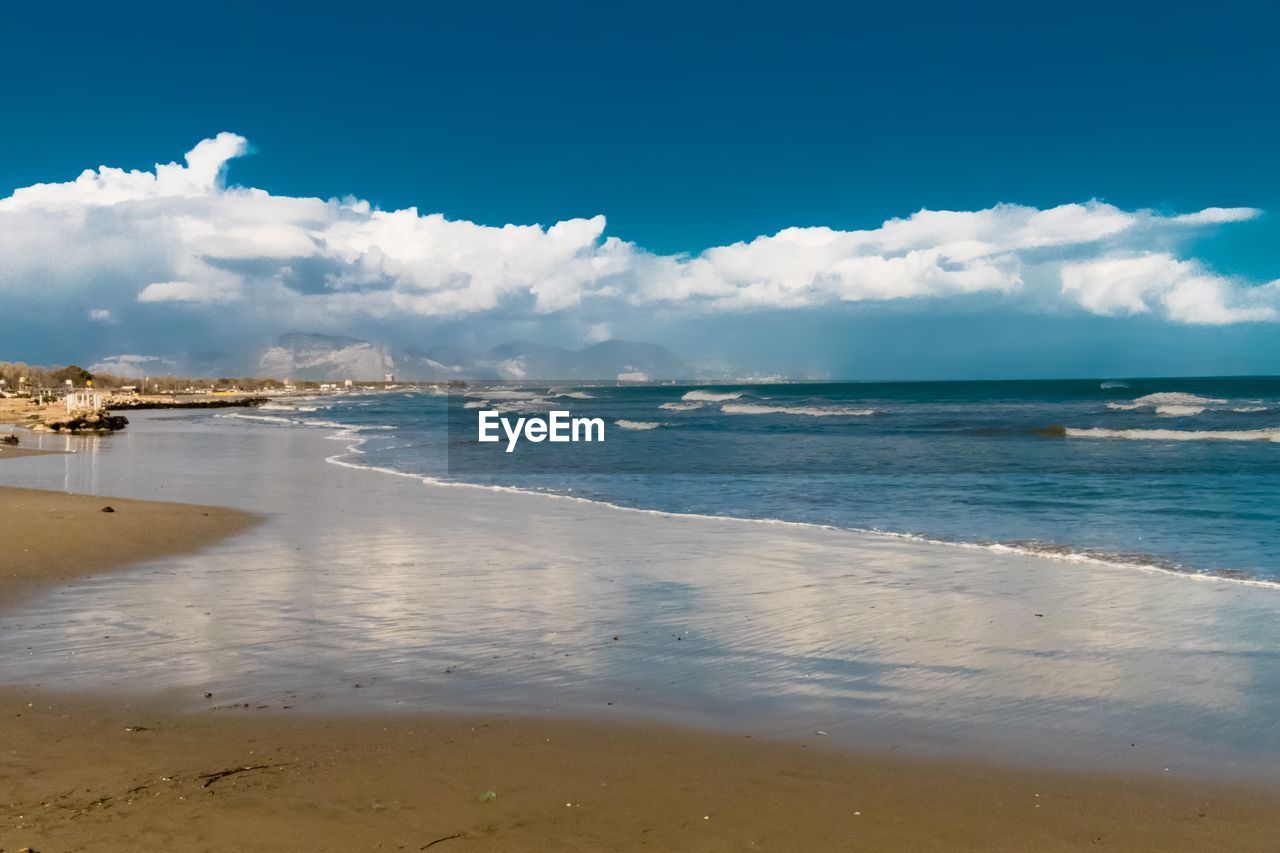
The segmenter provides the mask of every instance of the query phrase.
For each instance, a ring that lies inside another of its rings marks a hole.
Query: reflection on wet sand
[[[33,595],[0,615],[0,682],[135,692],[179,691],[195,705],[239,702],[310,709],[510,710],[671,719],[769,734],[819,731],[854,744],[917,746],[1038,761],[1267,772],[1280,756],[1280,738],[1272,724],[1280,706],[1280,590],[954,548],[795,526],[662,516],[549,498],[447,486],[322,463],[341,448],[318,431],[170,417],[138,417],[139,427],[91,444],[60,436],[52,440],[75,455],[10,460],[0,475],[9,484],[235,506],[270,514],[268,523],[199,555],[165,560]]]

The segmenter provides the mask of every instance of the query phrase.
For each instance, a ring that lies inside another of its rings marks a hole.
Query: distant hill
[[[405,382],[456,379],[504,379],[655,380],[691,377],[691,367],[664,347],[648,343],[609,340],[576,350],[529,342],[509,342],[485,351],[473,351],[455,347],[397,348],[348,337],[294,333],[280,336],[259,358],[256,370],[263,375],[308,380],[381,380],[388,373]]]
[[[395,372],[395,363],[388,349],[369,342],[352,338],[312,334],[291,333],[280,336],[259,358],[257,368],[262,375],[307,380],[353,379],[360,380],[381,380],[387,374]]]

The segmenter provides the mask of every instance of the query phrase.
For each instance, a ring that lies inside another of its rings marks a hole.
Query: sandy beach
[[[252,709],[192,715],[91,700],[4,692],[4,751],[0,843],[5,849],[70,850],[419,850],[434,842],[443,850],[678,850],[1055,851],[1109,849],[1129,851],[1271,850],[1280,827],[1274,795],[1254,789],[1140,778],[1024,772],[984,766],[846,753],[804,743],[782,743],[663,727],[477,716],[298,718]]]
[[[204,676],[210,697],[193,681],[165,682],[161,689],[82,690],[85,675],[51,686],[34,679],[4,687],[0,720],[0,848],[46,850],[399,850],[999,850],[1272,850],[1280,829],[1280,798],[1270,782],[1179,773],[1062,769],[1046,763],[954,758],[946,751],[852,748],[812,729],[781,737],[749,716],[731,731],[606,716],[574,713],[335,712],[333,700],[283,699],[225,674]],[[140,500],[136,495],[216,496],[240,482],[208,460],[190,460],[204,481],[137,466],[186,426],[157,421],[137,431],[139,446],[120,444],[97,454],[6,461],[0,482],[60,482],[86,491],[128,489],[129,498],[0,487],[0,541],[6,542],[0,609],[8,616],[0,635],[7,656],[42,655],[48,616],[74,606],[76,584],[122,583],[134,590],[160,589],[177,573],[262,559],[264,543],[279,537],[281,553],[304,547],[297,532],[323,522],[288,489],[289,466],[272,471],[281,513],[265,520],[249,511]],[[85,657],[94,678],[115,682],[95,661],[118,640],[132,659],[158,643],[181,674],[184,653],[171,641],[129,644],[166,626],[85,612],[100,648],[74,633],[62,640],[56,658]],[[400,500],[401,479],[320,464],[326,487],[391,489],[386,500]],[[344,555],[340,540],[323,539],[305,552],[309,571]],[[444,498],[483,514],[519,496],[469,497],[465,489]],[[589,509],[570,502],[538,501],[549,521],[572,522]],[[256,440],[282,455],[276,433],[220,438],[249,455]],[[218,613],[217,589],[199,582],[198,604]],[[378,684],[343,684],[344,695],[378,693]],[[363,564],[389,565],[387,555],[358,549]],[[199,437],[215,459],[218,446],[213,433]],[[426,535],[444,540],[453,520]],[[356,505],[337,502],[337,512],[356,512]],[[297,452],[315,455],[310,437]]]

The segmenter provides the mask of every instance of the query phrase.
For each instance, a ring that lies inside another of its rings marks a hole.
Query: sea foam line
[[[1067,428],[1062,431],[1065,436],[1079,438],[1160,441],[1267,441],[1280,443],[1280,428],[1270,428],[1250,430],[1217,430],[1129,429],[1084,428]]]
[[[525,495],[588,504],[626,513],[635,513],[676,520],[691,519],[726,523],[771,525],[892,539],[927,545],[1020,556],[1114,569],[1133,570],[1170,577],[1232,584],[1280,591],[1280,581],[1244,578],[1182,570],[1158,564],[1108,559],[1077,551],[1054,552],[1022,545],[999,543],[973,543],[933,538],[921,535],[870,528],[840,527],[835,525],[779,519],[686,513],[627,506],[603,500],[517,487],[474,483],[406,472],[381,466],[352,462],[343,458],[347,453],[326,457],[327,463],[355,470],[368,471],[416,480],[425,485],[446,488],[476,489],[491,492]],[[361,447],[369,438],[361,436],[351,436],[353,440],[348,447],[348,453],[366,455]]]
[[[685,401],[718,402],[737,399],[743,396],[745,392],[740,391],[736,392],[716,392],[703,389],[697,389],[685,393],[681,399]]]
[[[858,408],[843,406],[817,407],[811,406],[774,406],[746,403],[727,403],[720,408],[724,414],[751,415],[785,414],[816,417],[845,416],[869,416],[877,414],[876,409]]]

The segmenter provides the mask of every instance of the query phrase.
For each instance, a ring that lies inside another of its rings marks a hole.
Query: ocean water
[[[474,416],[465,399],[412,394],[293,401],[294,410],[137,412],[129,430],[98,438],[34,434],[30,445],[69,452],[0,463],[0,482],[33,488],[232,506],[262,515],[261,524],[202,550],[31,590],[0,613],[0,684],[113,694],[218,713],[395,712],[509,713],[668,721],[763,736],[822,738],[829,743],[1054,766],[1276,779],[1280,773],[1280,585],[1126,567],[1096,560],[1068,564],[1025,553],[939,545],[808,524],[775,524],[619,509],[605,504],[624,501],[774,517],[790,513],[861,525],[858,507],[885,511],[867,483],[899,485],[891,470],[865,481],[856,466],[828,463],[839,443],[804,424],[848,420],[847,453],[861,446],[852,426],[891,415],[779,415],[779,440],[765,440],[769,416],[685,412],[733,423],[695,428],[618,429],[611,423],[603,446],[544,448],[545,456],[476,457],[473,435],[458,434],[449,422]],[[636,422],[693,389],[577,390],[598,396],[562,398],[628,413]],[[749,405],[815,408],[864,406],[835,389],[753,389]],[[1145,444],[1128,439],[1071,439],[1053,430],[1026,436],[1062,453]],[[572,499],[524,494],[518,489],[438,484],[445,476],[559,489]],[[500,388],[496,398],[528,409],[544,405],[525,392]],[[943,507],[936,475],[915,477],[911,485]],[[1267,532],[1255,518],[1245,529],[1254,549],[1265,550]],[[1275,450],[1270,443],[1213,439],[1213,445]],[[969,513],[973,524],[1003,522],[999,514]],[[1221,476],[1222,460],[1201,467]]]
[[[309,425],[341,431],[349,446],[330,461],[442,479],[557,493],[630,507],[691,514],[777,520],[909,536],[975,547],[1034,552],[1047,558],[1092,561],[1255,581],[1280,580],[1280,378],[1159,379],[914,383],[823,383],[619,387],[550,382],[465,387],[448,396],[423,391],[322,397],[222,415],[290,428]],[[511,418],[557,410],[606,420],[606,441],[595,445],[520,444],[508,455],[502,445],[476,443],[476,415],[483,408],[498,408]]]

